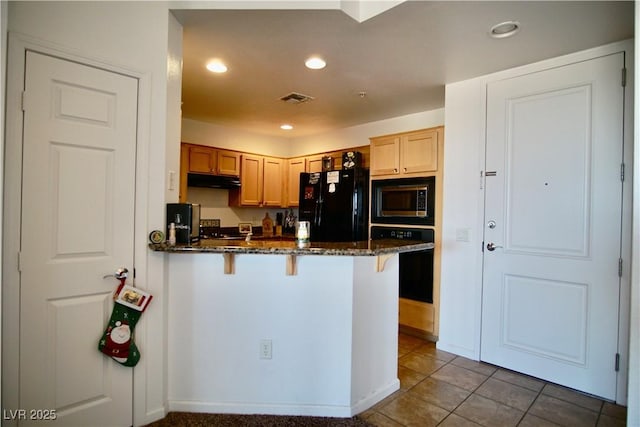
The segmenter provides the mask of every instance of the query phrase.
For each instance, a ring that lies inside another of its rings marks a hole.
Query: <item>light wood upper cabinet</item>
[[[342,152],[347,150],[340,150],[287,159],[244,153],[207,146],[185,143],[181,143],[180,191],[179,198],[180,202],[186,202],[188,189],[187,184],[187,177],[189,173],[234,176],[240,176],[241,188],[229,190],[229,206],[264,207],[298,207],[299,189],[299,176],[301,172],[322,172],[322,160],[324,156],[331,156],[334,161],[334,169],[341,169],[341,162]],[[349,149],[362,153],[362,167],[369,167],[370,146],[362,146]]]
[[[235,176],[239,176],[241,167],[240,160],[241,155],[237,152],[230,151],[224,150],[218,150],[217,155],[217,174],[222,175]]]
[[[370,175],[394,175],[400,173],[400,136],[390,136],[386,137],[372,138],[370,147],[371,153],[371,162]]]
[[[259,206],[262,204],[263,186],[263,157],[244,153],[241,157],[241,170],[240,176],[241,186],[239,190],[230,191],[230,199],[233,193],[238,192],[239,198],[234,204],[244,206]]]
[[[438,152],[442,135],[442,127],[434,128],[400,134],[371,138],[371,176],[403,177],[420,176],[432,174],[438,170]]]
[[[194,173],[237,176],[240,174],[240,153],[232,151],[218,149],[210,147],[185,144],[188,148],[188,173]]]
[[[240,175],[241,187],[238,189],[233,189],[229,191],[229,204],[232,206],[255,206],[259,207],[263,206],[278,207],[283,206],[284,202],[284,174],[285,164],[283,159],[249,154],[242,154]]]
[[[215,149],[202,146],[188,146],[188,172],[193,173],[197,173],[214,174],[217,166],[217,150]]]
[[[437,130],[412,133],[404,136],[401,140],[401,150],[400,154],[401,166],[401,173],[412,173],[435,172],[438,168],[438,134]]]
[[[299,203],[300,172],[301,173],[306,171],[306,157],[301,157],[299,158],[293,158],[288,160],[287,183],[287,190],[286,207],[297,207]]]
[[[279,158],[265,157],[263,161],[264,174],[263,185],[263,206],[279,207],[283,205],[284,199],[283,195],[284,183],[284,161]]]
[[[320,155],[308,156],[306,159],[306,172],[313,173],[322,171],[322,158],[325,156],[322,154],[318,154]]]

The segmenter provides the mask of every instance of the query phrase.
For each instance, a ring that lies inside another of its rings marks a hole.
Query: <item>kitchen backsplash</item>
[[[222,227],[237,227],[238,223],[251,223],[254,227],[262,226],[262,221],[267,211],[275,223],[277,213],[283,213],[292,208],[241,208],[228,206],[228,189],[217,189],[188,187],[187,203],[196,203],[201,205],[201,219],[214,218],[220,218]],[[298,213],[298,208],[293,208],[294,215],[297,217]]]

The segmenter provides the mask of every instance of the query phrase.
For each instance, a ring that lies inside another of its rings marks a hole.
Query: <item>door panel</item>
[[[132,370],[116,363],[99,352],[97,346],[109,318],[113,303],[111,297],[118,283],[115,279],[102,278],[122,266],[133,268],[133,253],[137,96],[137,79],[28,51],[26,56],[21,247],[20,348],[20,409],[56,409],[57,425],[93,425],[127,426],[132,424]]]
[[[588,256],[591,184],[590,180],[591,150],[591,118],[590,113],[591,85],[520,97],[506,102],[511,122],[507,124],[510,135],[506,141],[506,151],[509,155],[505,179],[508,186],[506,190],[507,249],[535,254]],[[544,227],[530,226],[541,223]]]
[[[620,256],[622,189],[620,166],[622,159],[623,88],[619,79],[625,58],[618,54],[488,84],[487,120],[485,244],[494,243],[496,250],[485,249],[484,256],[481,355],[482,360],[606,398],[615,400],[617,375],[614,369],[617,350],[619,293],[618,260]]]

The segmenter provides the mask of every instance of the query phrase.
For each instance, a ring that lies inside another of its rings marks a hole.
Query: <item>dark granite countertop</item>
[[[390,239],[349,242],[311,242],[308,247],[298,247],[295,241],[288,240],[263,240],[259,239],[248,242],[241,240],[213,239],[208,239],[189,245],[182,245],[170,246],[165,243],[149,244],[149,248],[155,251],[174,253],[220,253],[255,254],[302,255],[375,256],[387,254],[418,251],[433,248],[435,244],[416,241],[410,241]]]

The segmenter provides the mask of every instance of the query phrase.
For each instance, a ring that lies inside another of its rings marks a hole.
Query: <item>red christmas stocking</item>
[[[136,365],[140,359],[140,354],[134,340],[134,328],[142,313],[142,312],[130,308],[116,302],[106,330],[103,335],[98,347],[100,351],[109,356],[122,365],[131,367]]]
[[[140,358],[140,354],[134,340],[134,332],[135,326],[148,304],[152,300],[152,296],[140,290],[124,284],[126,277],[120,279],[121,283],[116,292],[116,296],[113,311],[106,329],[99,342],[98,349],[103,353],[111,357],[117,362],[125,366],[132,367],[136,365]]]

